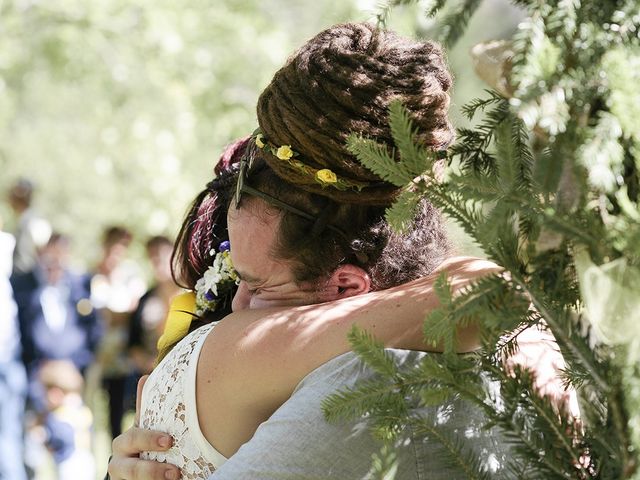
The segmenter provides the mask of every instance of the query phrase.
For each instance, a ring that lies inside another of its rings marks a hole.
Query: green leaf
[[[429,151],[420,145],[417,132],[413,126],[409,112],[402,104],[399,100],[393,100],[389,106],[389,122],[394,142],[400,154],[401,162],[401,168],[414,178],[419,176],[431,169],[435,157],[434,153]]]
[[[414,176],[403,170],[395,161],[393,157],[393,153],[390,155],[386,146],[379,144],[373,140],[354,134],[350,134],[347,141],[347,148],[349,152],[355,155],[362,164],[382,179],[387,181],[397,186],[404,186],[413,180]]]
[[[396,200],[393,205],[386,210],[385,217],[389,224],[397,233],[402,234],[407,232],[412,224],[416,213],[416,207],[421,199],[420,195],[414,192],[405,189]]]
[[[397,367],[391,356],[384,350],[384,346],[382,342],[378,341],[368,332],[354,325],[348,334],[348,339],[354,350],[362,360],[370,366],[376,371],[382,375],[389,377],[394,377],[397,373]]]

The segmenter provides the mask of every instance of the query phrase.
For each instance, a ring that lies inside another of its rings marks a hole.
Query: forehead
[[[267,206],[265,202],[259,199],[252,199],[251,203],[246,201],[241,208],[237,209],[233,206],[229,207],[228,218],[228,227],[232,261],[241,278],[251,283],[264,283],[270,280],[281,280],[285,277],[293,277],[292,269],[288,263],[275,257],[273,252],[281,217],[279,213]]]

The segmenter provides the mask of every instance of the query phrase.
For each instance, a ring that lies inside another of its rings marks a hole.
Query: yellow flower
[[[335,173],[328,169],[322,169],[316,172],[316,179],[321,183],[329,184],[336,183],[337,181],[337,176]]]
[[[259,149],[260,147],[260,149],[264,148],[265,144],[264,145],[263,138],[264,138],[262,134],[258,134],[255,139],[255,142]]]
[[[281,159],[282,160],[289,160],[292,156],[293,158],[294,153],[292,150],[290,145],[283,145],[278,148],[276,154],[277,158]]]

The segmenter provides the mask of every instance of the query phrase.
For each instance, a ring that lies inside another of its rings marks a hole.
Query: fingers
[[[114,457],[118,456],[123,457],[130,457],[137,456],[144,451],[166,451],[172,446],[173,440],[171,436],[164,433],[132,427],[114,439],[112,445],[112,449]]]
[[[139,380],[137,386],[136,402],[135,421],[135,425],[139,427],[140,416],[141,404],[143,387],[149,376],[150,375],[143,375]]]
[[[144,460],[137,458],[127,458],[114,456],[110,462],[108,468],[109,475],[112,480],[176,480],[180,478],[180,472],[178,468],[170,464]]]

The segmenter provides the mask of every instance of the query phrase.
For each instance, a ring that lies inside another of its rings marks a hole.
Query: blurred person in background
[[[46,418],[44,424],[45,433],[49,438],[50,432],[54,432],[52,440],[46,443],[53,444],[52,451],[59,480],[71,479],[76,480],[94,480],[96,472],[95,463],[91,449],[93,415],[83,400],[82,394],[84,383],[83,377],[73,363],[67,360],[50,360],[43,363],[39,371],[39,380],[44,389],[45,399]]]
[[[13,270],[17,273],[25,273],[30,271],[35,267],[38,257],[38,250],[46,244],[52,232],[49,222],[40,216],[32,206],[32,199],[34,192],[34,186],[32,182],[23,178],[17,180],[15,184],[10,188],[8,196],[9,203],[16,216],[16,224],[15,233],[16,243],[13,255]]]
[[[147,289],[137,264],[126,257],[132,240],[132,235],[126,228],[119,226],[110,226],[104,231],[102,245],[102,257],[96,268],[91,284],[91,300],[94,307],[100,312],[105,324],[105,332],[100,345],[97,367],[102,378],[102,385],[108,396],[109,421],[111,433],[114,437],[120,434],[122,421],[129,402],[135,407],[135,380],[127,354],[128,337],[131,317],[138,305],[140,298]]]
[[[15,241],[12,235],[2,231],[2,223],[0,218],[0,480],[26,480],[26,473],[22,460],[23,456],[24,410],[27,387],[25,369],[20,359],[20,335],[18,326],[17,311],[9,278],[12,270],[12,257]]]
[[[146,241],[146,252],[152,268],[153,280],[153,285],[142,297],[137,308],[132,317],[131,321],[128,348],[130,357],[138,374],[142,375],[150,373],[154,366],[157,355],[157,343],[163,331],[166,318],[172,300],[181,290],[173,279],[171,272],[171,257],[173,249],[173,243],[167,236],[155,236]]]
[[[43,361],[53,359],[69,359],[83,375],[93,361],[96,349],[102,333],[102,326],[96,311],[92,308],[90,300],[90,278],[87,274],[73,272],[70,268],[70,241],[68,237],[59,233],[53,233],[40,255],[38,264],[31,272],[13,275],[11,280],[18,308],[18,315],[22,337],[23,357],[29,376],[30,382],[36,380],[39,367]]]
[[[46,245],[41,251],[38,262],[31,272],[12,275],[11,280],[17,305],[22,347],[22,356],[28,375],[28,406],[30,413],[27,428],[34,427],[34,434],[29,436],[29,449],[27,462],[32,469],[37,469],[41,460],[40,453],[35,451],[43,441],[56,458],[69,448],[70,439],[64,428],[60,429],[57,423],[48,424],[46,393],[40,381],[40,369],[47,360],[69,360],[82,375],[92,363],[102,330],[102,326],[96,311],[92,308],[90,300],[90,276],[70,270],[70,238],[58,233],[53,233]],[[42,423],[48,428],[46,438],[35,434],[35,426]]]

